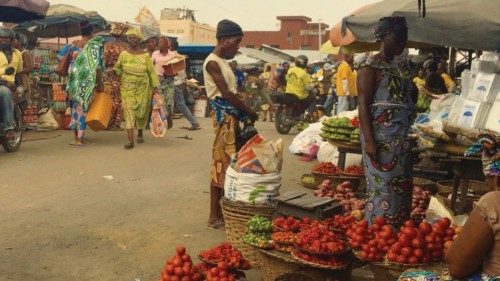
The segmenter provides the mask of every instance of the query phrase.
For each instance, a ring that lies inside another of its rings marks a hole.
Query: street
[[[17,153],[0,152],[0,225],[0,280],[49,280],[53,281],[82,280],[157,280],[161,269],[168,257],[173,255],[177,244],[184,244],[194,260],[200,251],[225,240],[225,232],[218,230],[210,230],[205,228],[209,207],[209,178],[210,156],[213,137],[210,118],[201,119],[202,130],[192,132],[178,128],[187,125],[185,119],[174,120],[174,127],[164,138],[155,139],[146,131],[146,144],[137,144],[133,150],[124,150],[125,132],[87,132],[92,144],[81,149],[68,145],[72,139],[72,131],[60,131],[49,133],[52,138],[24,142]],[[283,138],[285,143],[282,192],[297,189],[306,190],[299,186],[300,176],[309,170],[314,162],[301,162],[287,151],[293,135],[281,136],[276,133],[273,124],[260,122],[256,126],[260,133],[271,139]],[[260,280],[259,273],[254,270],[248,273],[249,280]],[[187,135],[193,139],[178,138]]]

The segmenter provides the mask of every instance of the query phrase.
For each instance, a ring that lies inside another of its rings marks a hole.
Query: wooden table
[[[346,155],[348,153],[358,154],[362,154],[362,151],[361,144],[354,144],[347,142],[341,141],[329,140],[330,144],[337,147],[338,153],[339,151],[339,156],[337,165],[341,170],[345,169]]]

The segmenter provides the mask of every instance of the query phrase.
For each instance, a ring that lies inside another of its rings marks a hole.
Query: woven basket
[[[247,223],[252,216],[259,215],[271,220],[276,210],[276,205],[252,204],[248,204],[240,202],[232,202],[222,198],[221,203],[222,211],[224,219],[227,239],[229,243],[236,247],[249,262],[254,269],[260,268],[260,261],[258,249],[243,242],[242,238],[246,233],[248,229]]]
[[[263,279],[263,281],[274,281],[278,277],[290,273],[297,272],[301,267],[301,265],[294,261],[291,256],[288,259],[283,257],[285,255],[278,255],[274,256],[260,252],[259,254],[260,262],[263,266],[261,268]]]
[[[424,190],[429,191],[433,194],[436,194],[437,192],[437,183],[433,181],[426,179],[417,177],[413,177],[413,184],[420,187]]]
[[[489,188],[486,182],[474,180],[469,180],[468,184],[468,188],[473,194],[477,196],[481,196],[489,192]],[[441,180],[443,181],[438,181],[437,184],[438,193],[451,193],[453,192],[454,180]],[[461,181],[460,183],[461,185],[465,182]]]

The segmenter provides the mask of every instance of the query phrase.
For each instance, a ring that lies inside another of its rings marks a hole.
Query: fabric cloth
[[[176,57],[178,55],[177,54],[169,50],[167,54],[163,54],[158,50],[157,50],[152,53],[151,57],[153,61],[154,67],[155,65],[156,74],[159,76],[163,76],[164,74],[163,64],[168,61]]]
[[[123,119],[123,112],[121,103],[120,88],[121,87],[120,78],[115,72],[108,72],[108,70],[113,69],[116,63],[121,52],[125,50],[124,46],[116,44],[112,42],[104,43],[104,56],[106,71],[104,78],[104,82],[109,86],[109,94],[113,101],[113,103],[110,120],[107,128],[113,129],[117,129],[121,127],[121,123]]]
[[[174,85],[174,103],[175,105],[178,109],[190,123],[192,125],[199,126],[199,123],[186,105],[184,97],[184,91],[182,86],[178,86]]]
[[[374,38],[377,40],[382,40],[382,39],[385,35],[391,28],[406,29],[407,29],[407,25],[406,21],[404,17],[392,16],[394,17],[384,17],[380,19],[377,23],[375,27],[374,34]]]
[[[337,113],[338,114],[345,111],[349,111],[350,109],[350,99],[353,97],[349,96],[338,96],[338,100]]]
[[[446,73],[442,73],[441,76],[443,78],[445,85],[447,89],[447,92],[450,93],[455,89],[455,85],[456,85],[452,78]]]
[[[215,117],[216,122],[221,123],[224,121],[224,116],[228,114],[229,115],[233,116],[239,121],[244,121],[249,118],[247,114],[243,112],[241,112],[237,109],[230,103],[227,100],[220,97],[217,97],[209,102],[211,106],[214,111]]]
[[[167,115],[171,117],[174,112],[175,101],[174,94],[174,88],[173,79],[172,77],[158,76],[160,93],[164,99],[164,110]]]
[[[114,67],[114,69],[121,78],[121,94],[122,104],[126,126],[126,129],[131,129],[135,127],[139,129],[144,129],[147,123],[149,115],[151,102],[152,89],[159,86],[158,77],[155,72],[153,63],[148,53],[138,54],[132,54],[126,51],[122,51],[119,56],[118,60]]]
[[[15,74],[16,73],[23,70],[23,65],[22,54],[16,49],[12,49],[12,57],[9,63],[8,59],[4,53],[0,51],[0,73],[2,73],[0,76],[0,80],[2,80],[10,83],[14,83],[15,81]],[[15,69],[15,73],[14,74],[10,75],[5,75],[5,71],[7,67],[12,67]]]
[[[235,69],[234,72],[236,81],[237,89],[239,89],[243,88],[245,80],[245,76],[243,72],[239,69]]]
[[[230,92],[234,94],[237,93],[236,84],[236,79],[234,74],[228,62],[225,60],[219,57],[215,54],[211,53],[205,60],[203,64],[203,75],[205,87],[206,92],[209,99],[214,99],[217,97],[223,97],[220,91],[217,87],[212,77],[206,69],[206,65],[211,61],[215,61],[219,65],[221,72],[228,87]]]
[[[414,84],[418,87],[422,87],[425,86],[425,79],[419,77],[415,77],[413,80]]]
[[[77,137],[81,139],[82,138],[84,137],[86,129],[86,111],[84,111],[83,106],[78,102],[74,100],[70,100],[71,114],[71,120],[69,125],[69,129],[77,131]]]
[[[139,29],[134,28],[130,28],[126,31],[125,35],[128,36],[134,36],[138,38],[141,42],[144,38],[144,37],[142,33]]]
[[[3,128],[0,128],[1,129],[6,130],[10,130],[14,129],[14,102],[12,96],[11,90],[7,87],[3,85],[0,85],[0,113],[1,119],[3,123]]]
[[[495,240],[491,251],[484,261],[483,266],[483,271],[491,276],[496,275],[500,276],[500,203],[500,191],[492,191],[481,197],[476,207],[480,212],[482,216],[491,228],[494,234]]]
[[[310,77],[306,70],[302,68],[294,66],[296,67],[291,67],[288,71],[286,75],[286,88],[285,92],[292,94],[296,96],[301,100],[303,100],[307,98],[309,94],[306,90],[306,88],[310,83]]]
[[[413,145],[408,138],[410,127],[414,119],[415,109],[410,94],[412,87],[412,82],[409,76],[410,71],[394,61],[390,63],[385,62],[375,55],[361,63],[361,67],[369,66],[380,72],[380,81],[374,95],[370,113],[373,130],[373,136],[377,151],[377,159],[373,160],[363,151],[363,162],[367,183],[368,200],[365,209],[365,216],[370,224],[376,216],[384,216],[390,224],[397,228],[410,217],[412,194],[412,179],[413,159],[411,150]],[[362,131],[360,138],[362,146],[364,149],[365,139]]]
[[[232,21],[225,19],[219,22],[217,26],[216,33],[216,38],[227,37],[239,36],[243,36],[243,32],[241,27],[236,23]]]
[[[479,140],[466,150],[464,154],[466,156],[482,153],[482,159],[483,171],[486,176],[500,176],[500,159],[495,159],[495,155],[500,152],[500,147],[496,141],[497,136],[493,133],[483,133],[479,135]],[[490,149],[485,149],[482,142],[487,142],[494,146]]]
[[[230,164],[232,156],[237,152],[236,143],[236,138],[238,127],[238,120],[233,116],[229,114],[223,114],[221,123],[216,118],[215,114],[212,115],[215,137],[212,152],[211,179],[211,186],[221,188],[223,189],[226,175],[226,171]]]
[[[98,36],[88,41],[84,48],[80,52],[72,64],[69,72],[69,76],[67,86],[67,90],[71,98],[82,105],[84,112],[88,112],[89,106],[93,96],[97,76],[95,71],[100,68],[103,74],[105,71],[103,52],[103,44],[102,37]]]
[[[336,90],[337,96],[351,95],[353,96],[357,95],[355,83],[356,83],[355,77],[353,73],[352,69],[348,63],[344,61],[342,61],[339,66],[337,71],[336,82]],[[346,90],[343,89],[345,88]],[[348,92],[345,91],[347,90]]]

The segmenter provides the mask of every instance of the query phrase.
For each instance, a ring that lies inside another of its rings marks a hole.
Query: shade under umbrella
[[[86,11],[70,5],[62,5],[56,5],[50,6],[44,19],[38,20],[34,20],[22,23],[16,26],[15,29],[25,29],[30,31],[40,38],[68,37],[80,35],[80,22],[86,20],[92,25],[95,31],[105,30],[107,25],[106,20],[94,11]]]
[[[373,31],[378,20],[383,17],[392,16],[400,16],[405,17],[408,24],[408,42],[414,44],[422,43],[468,49],[496,51],[500,50],[500,1],[482,0],[426,0],[426,14],[425,18],[419,16],[418,0],[384,0],[355,14],[343,18],[347,28],[352,32],[356,39],[362,42],[374,42]]]
[[[47,0],[0,0],[0,22],[8,22],[15,23],[44,18],[46,14],[50,4]]]

